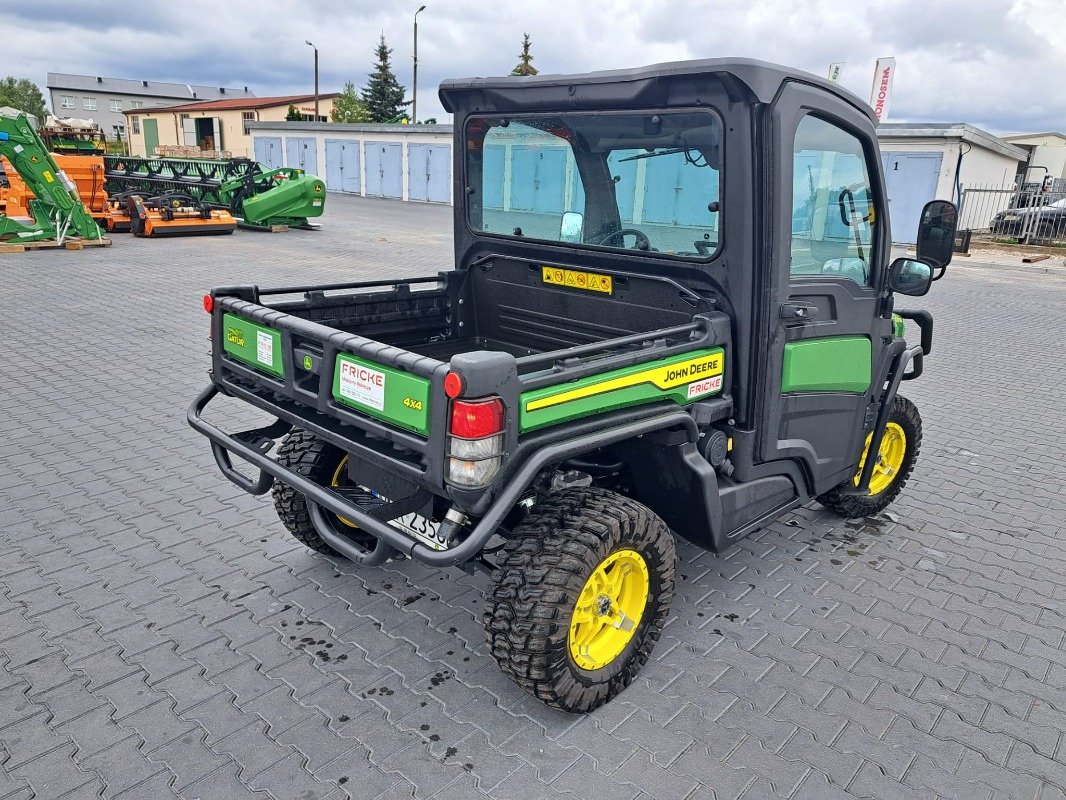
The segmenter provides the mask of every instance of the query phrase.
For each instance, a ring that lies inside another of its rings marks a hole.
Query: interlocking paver
[[[876,520],[840,520],[812,503],[718,557],[680,543],[678,595],[658,648],[638,680],[612,704],[580,719],[545,708],[501,676],[485,649],[480,617],[487,577],[400,561],[370,572],[308,551],[287,537],[265,500],[243,494],[219,475],[204,440],[184,425],[184,406],[204,384],[208,347],[197,297],[213,284],[319,282],[433,273],[450,259],[451,209],[332,196],[322,232],[161,241],[122,238],[109,250],[8,255],[0,260],[0,315],[6,320],[0,391],[0,798],[86,796],[285,799],[309,792],[319,798],[622,798],[1061,797],[1066,783],[1066,588],[1064,460],[1060,395],[1051,377],[1060,373],[1066,287],[1061,277],[968,269],[962,258],[922,303],[936,314],[937,335],[926,378],[904,388],[921,408],[926,429],[922,460],[900,501]],[[984,300],[995,296],[998,345],[1011,356],[994,368],[974,363],[974,333],[988,326]],[[9,355],[36,351],[41,340],[58,343],[40,363]],[[165,304],[122,303],[135,276],[138,295]],[[161,330],[174,346],[160,349],[144,332]],[[1008,431],[988,401],[1011,410]]]

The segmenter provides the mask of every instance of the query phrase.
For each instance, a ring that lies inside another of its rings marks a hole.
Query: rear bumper
[[[422,562],[438,565],[452,565],[465,562],[477,556],[539,473],[547,466],[603,446],[658,430],[683,427],[693,442],[699,438],[691,416],[680,409],[667,411],[642,419],[615,425],[558,442],[546,444],[533,452],[509,474],[508,482],[498,489],[494,500],[484,514],[460,541],[444,550],[433,550],[345,497],[287,468],[269,455],[274,440],[292,429],[292,423],[280,420],[265,428],[230,434],[203,419],[204,408],[220,393],[218,387],[211,383],[195,400],[188,410],[188,424],[210,440],[216,463],[227,478],[250,494],[264,494],[269,491],[275,479],[291,486],[318,506],[355,522],[362,532],[371,534],[396,550]],[[317,532],[335,550],[358,561],[365,561],[367,553],[355,543],[327,528]],[[235,455],[251,464],[260,473],[255,477],[246,476],[233,466],[230,455]]]

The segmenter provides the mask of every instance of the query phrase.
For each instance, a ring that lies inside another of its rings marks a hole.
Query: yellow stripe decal
[[[549,407],[584,398],[646,383],[650,383],[663,390],[722,374],[724,365],[724,357],[722,352],[707,356],[703,356],[686,361],[650,369],[608,380],[576,388],[553,395],[529,401],[526,405],[527,412]]]

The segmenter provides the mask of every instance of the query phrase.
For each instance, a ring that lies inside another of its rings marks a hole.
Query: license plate
[[[393,520],[389,524],[410,535],[434,550],[446,550],[446,544],[439,535],[441,523],[434,522],[418,514],[410,513]]]
[[[1017,221],[1021,218],[1020,217],[1015,215],[1006,215],[1003,220],[1011,222]]]

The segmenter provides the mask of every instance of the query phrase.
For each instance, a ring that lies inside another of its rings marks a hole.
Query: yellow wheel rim
[[[906,435],[899,423],[889,422],[886,428],[872,473],[869,487],[871,495],[878,495],[890,487],[902,467],[906,450]],[[867,458],[873,434],[867,437],[857,474],[852,482],[857,486]]]
[[[595,568],[583,587],[572,614],[569,632],[569,647],[572,658],[580,668],[591,671],[606,667],[623,652],[637,630],[646,606],[650,589],[649,571],[645,560],[638,552],[626,549],[618,551],[610,555]]]
[[[350,456],[345,455],[338,465],[331,479],[331,488],[341,487],[350,483],[347,478],[346,470]],[[359,528],[355,523],[336,514],[336,518],[343,524],[352,528]]]

